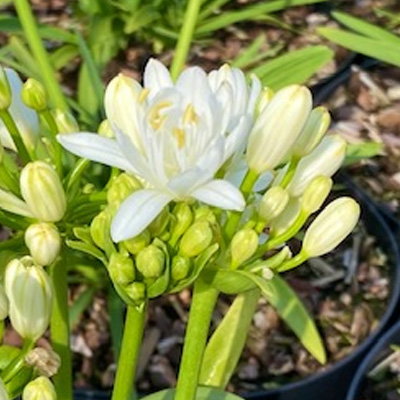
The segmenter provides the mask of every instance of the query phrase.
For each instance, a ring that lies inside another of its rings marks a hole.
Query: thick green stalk
[[[24,164],[29,162],[31,159],[27,149],[23,141],[21,134],[10,113],[8,110],[0,110],[0,117],[5,126],[10,134],[15,145],[17,149],[19,155]]]
[[[58,400],[72,400],[73,396],[72,389],[72,372],[71,353],[69,339],[68,295],[66,255],[63,251],[60,260],[53,265],[50,271],[54,289],[55,301],[53,307],[50,326],[51,332],[51,340],[54,351],[61,357],[61,365],[57,374],[52,378],[56,389]]]
[[[49,94],[50,99],[54,106],[63,110],[67,110],[68,107],[60,86],[56,78],[55,72],[50,62],[49,57],[42,42],[34,16],[32,12],[30,4],[28,0],[14,0],[14,4],[21,24],[25,33],[25,37],[34,56],[40,70],[43,82]]]
[[[1,379],[5,384],[12,379],[22,368],[25,364],[25,358],[28,353],[34,348],[35,342],[31,340],[24,340],[23,346],[18,356],[2,371],[1,375]]]
[[[145,306],[142,310],[138,310],[135,306],[128,306],[127,314],[125,324],[124,332],[121,349],[118,361],[118,367],[112,396],[112,400],[131,400],[133,392],[133,387],[140,348],[142,340],[145,322]]]
[[[186,61],[195,28],[197,21],[202,1],[203,0],[189,0],[186,11],[184,17],[184,23],[180,32],[177,44],[175,49],[175,53],[171,67],[171,75],[174,80],[176,79],[183,68]]]
[[[192,300],[188,325],[187,327],[177,386],[174,400],[194,400],[196,396],[202,362],[213,312],[218,296],[218,292],[213,288],[204,283],[201,278],[195,283]]]

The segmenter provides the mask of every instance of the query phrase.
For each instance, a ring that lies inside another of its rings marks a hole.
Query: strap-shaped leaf
[[[244,400],[244,399],[236,395],[227,392],[212,388],[206,387],[199,387],[197,391],[196,400]],[[165,390],[149,395],[141,399],[143,400],[174,400],[175,393],[175,389],[169,389]]]

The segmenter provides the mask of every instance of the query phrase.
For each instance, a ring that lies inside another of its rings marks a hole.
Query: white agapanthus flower
[[[111,229],[112,238],[117,242],[135,236],[148,226],[169,202],[193,198],[208,204],[228,210],[244,210],[245,202],[241,192],[232,184],[225,180],[215,179],[216,171],[237,152],[242,150],[252,124],[252,119],[256,101],[261,89],[260,83],[255,77],[250,88],[247,83],[241,70],[225,66],[208,74],[198,67],[187,68],[179,77],[176,83],[173,82],[167,69],[159,62],[152,58],[145,67],[143,87],[133,79],[120,75],[113,79],[108,86],[105,95],[105,106],[107,117],[113,128],[116,139],[107,138],[91,133],[78,133],[59,136],[60,144],[76,155],[122,169],[137,176],[146,182],[146,188],[136,191],[122,204],[113,221]]]
[[[25,146],[29,149],[33,149],[34,147],[36,138],[39,132],[39,120],[36,112],[25,105],[22,101],[21,95],[23,83],[18,75],[13,69],[5,68],[4,70],[10,86],[12,96],[12,100],[9,111],[21,134]],[[12,150],[16,151],[16,147],[7,129],[2,121],[0,119],[0,139],[3,146]]]

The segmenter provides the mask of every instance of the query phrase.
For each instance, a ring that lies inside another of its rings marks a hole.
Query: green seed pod
[[[45,89],[43,85],[38,81],[30,77],[23,85],[21,95],[22,100],[26,106],[38,112],[43,111],[47,108],[47,94]]]
[[[165,255],[163,251],[155,245],[151,244],[139,252],[136,258],[136,266],[138,271],[142,274],[144,278],[155,279],[161,276],[164,270],[165,264]]]
[[[138,179],[127,173],[122,173],[117,177],[115,178],[110,187],[107,193],[107,200],[109,205],[119,207],[122,202],[131,194],[138,189],[142,188],[142,186]]]
[[[143,301],[146,297],[146,287],[144,283],[140,282],[133,282],[125,288],[124,287],[125,292],[129,298],[133,301],[138,303]]]
[[[319,210],[322,205],[326,199],[330,192],[332,187],[332,180],[328,177],[323,176],[315,177],[307,187],[301,199],[301,206],[302,210],[308,214],[311,214]]]
[[[289,200],[289,196],[286,190],[279,186],[276,186],[269,189],[264,195],[260,203],[258,211],[260,217],[263,221],[268,222],[277,217],[285,208]]]
[[[116,253],[116,252],[111,255],[107,268],[112,281],[121,286],[126,286],[133,282],[135,278],[135,272],[133,260],[126,254]]]
[[[111,219],[109,214],[106,210],[102,210],[99,214],[95,216],[90,225],[90,232],[92,239],[97,246],[105,251],[107,239],[110,238],[110,229]]]
[[[151,236],[149,230],[146,229],[141,233],[135,237],[124,241],[122,242],[125,247],[131,254],[135,255],[137,254],[147,246],[148,246],[151,240]]]
[[[41,376],[30,382],[26,385],[23,391],[22,396],[22,400],[57,400],[57,397],[55,389],[51,381],[47,377]]]
[[[6,110],[10,107],[12,100],[12,95],[11,88],[6,72],[4,68],[0,66],[0,110]]]
[[[172,260],[171,272],[171,276],[173,280],[173,281],[177,282],[182,280],[189,276],[192,267],[191,260],[187,257],[180,255],[176,255]]]
[[[232,267],[236,268],[244,262],[254,255],[258,247],[258,235],[254,230],[250,229],[242,229],[235,234],[232,240],[231,245],[231,249]]]
[[[180,242],[180,254],[189,257],[194,257],[198,255],[208,247],[212,243],[213,239],[213,232],[209,223],[205,220],[201,220],[194,223],[185,233],[182,238]]]

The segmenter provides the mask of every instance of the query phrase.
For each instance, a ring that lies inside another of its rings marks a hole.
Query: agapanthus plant
[[[0,221],[15,230],[8,246],[18,250],[18,257],[11,257],[5,271],[4,290],[0,285],[0,319],[9,318],[13,327],[24,338],[24,345],[1,372],[0,391],[11,398],[23,392],[23,399],[48,398],[71,399],[71,367],[68,346],[67,272],[64,263],[73,252],[88,261],[97,258],[106,268],[113,286],[127,306],[125,329],[112,399],[130,399],[145,321],[147,303],[152,299],[193,286],[191,308],[176,391],[150,395],[148,400],[172,397],[177,400],[208,399],[220,396],[236,367],[259,296],[264,296],[296,334],[310,353],[321,363],[326,361],[325,351],[316,326],[303,305],[281,275],[312,257],[320,256],[334,249],[353,229],[359,218],[359,205],[350,197],[341,197],[323,207],[332,187],[331,177],[341,165],[345,155],[345,141],[336,135],[324,136],[331,120],[323,107],[312,108],[311,92],[305,87],[293,85],[274,93],[252,76],[249,83],[241,71],[226,65],[208,74],[198,67],[187,68],[174,82],[165,66],[151,59],[145,68],[143,84],[120,74],[110,82],[105,93],[106,120],[96,132],[80,132],[76,123],[67,112],[49,110],[45,91],[38,82],[29,80],[23,85],[12,87],[6,71],[2,76],[4,100],[0,114],[15,153],[4,153],[4,161],[0,169]],[[34,134],[33,147],[26,144],[10,109],[16,97],[21,98],[39,120],[45,135]],[[218,329],[209,338],[209,325],[220,292],[237,296]],[[45,333],[50,319],[53,348],[40,356],[34,343]],[[112,167],[109,179],[94,180],[88,159]],[[303,229],[309,218],[321,210],[305,230],[301,251],[293,255],[287,243]],[[21,150],[24,155],[21,168],[16,162]],[[77,161],[58,144],[83,159]],[[49,361],[45,369],[38,360],[42,357]],[[239,399],[231,394],[223,394],[228,399]]]

